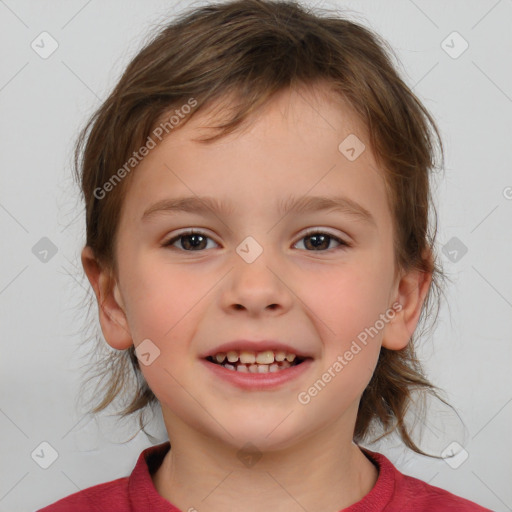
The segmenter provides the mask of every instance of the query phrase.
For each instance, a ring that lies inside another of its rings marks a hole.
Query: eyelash
[[[351,247],[352,245],[340,238],[323,230],[313,229],[306,232],[299,240],[315,235],[321,234],[326,235],[329,239],[334,240],[340,244],[339,246],[333,249],[321,250],[316,251],[312,250],[306,252],[326,252],[346,249]],[[183,252],[203,252],[205,249],[197,251],[181,249],[172,246],[174,243],[182,238],[189,236],[197,235],[213,240],[206,233],[196,230],[188,230],[170,239],[162,244],[164,247],[168,247],[172,249],[179,250]]]

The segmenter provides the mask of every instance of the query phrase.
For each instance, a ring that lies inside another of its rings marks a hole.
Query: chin
[[[245,416],[244,418],[231,419],[231,421],[220,422],[228,432],[221,428],[216,429],[225,443],[234,447],[238,450],[251,449],[251,447],[260,452],[269,452],[285,450],[292,447],[299,442],[306,434],[304,427],[304,422],[300,425],[296,423],[296,418],[292,419],[293,414],[287,413],[282,413],[274,415]]]

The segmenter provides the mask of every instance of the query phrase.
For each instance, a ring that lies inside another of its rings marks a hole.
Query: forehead
[[[367,139],[367,127],[351,104],[336,91],[333,85],[325,82],[318,82],[314,84],[306,84],[281,90],[273,95],[268,102],[255,108],[231,134],[223,135],[221,139],[227,142],[250,131],[254,137],[260,132],[273,127],[281,131],[285,125],[288,130],[295,128],[297,134],[306,124],[310,128],[318,126],[324,129],[328,127],[334,131],[340,128],[340,116],[343,121],[341,126],[359,134],[361,138]],[[224,96],[206,107],[172,135],[177,143],[194,138],[198,143],[201,138],[211,137],[219,132],[216,127],[231,120],[243,98],[233,93]]]
[[[236,98],[228,96],[196,114],[188,122],[165,138],[136,168],[125,200],[130,202],[130,210],[141,216],[151,203],[171,197],[214,196],[236,214],[240,208],[248,208],[257,214],[258,206],[266,210],[275,208],[276,213],[281,213],[283,203],[292,197],[323,196],[327,193],[344,194],[374,210],[374,214],[382,217],[382,208],[386,209],[387,197],[382,173],[379,169],[369,146],[366,127],[350,104],[326,86],[317,86],[283,90],[233,132],[211,142],[200,142],[201,138],[210,137],[217,133],[215,126],[230,119],[236,106]],[[354,149],[361,154],[355,159],[346,158],[354,156]],[[348,148],[353,153],[343,154]]]

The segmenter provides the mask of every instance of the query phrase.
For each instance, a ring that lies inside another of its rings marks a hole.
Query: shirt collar
[[[142,451],[128,481],[128,490],[133,510],[141,511],[146,510],[154,512],[180,512],[180,510],[159,495],[153,483],[151,476],[161,464],[170,447],[170,441],[149,447]],[[377,452],[358,446],[363,453],[377,468],[379,473],[376,483],[369,493],[358,502],[339,512],[377,512],[385,509],[386,505],[391,501],[394,491],[396,474],[397,470],[385,456]]]

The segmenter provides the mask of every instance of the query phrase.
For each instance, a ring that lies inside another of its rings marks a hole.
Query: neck
[[[330,512],[341,510],[359,501],[370,492],[377,480],[378,472],[374,465],[352,441],[351,437],[344,436],[339,424],[335,424],[312,437],[305,437],[284,449],[251,453],[250,449],[240,449],[205,436],[191,429],[175,428],[171,440],[171,448],[153,477],[154,484],[160,495],[182,510],[207,509],[211,512],[219,512],[231,509],[235,503],[240,512],[254,512],[268,509],[277,512],[303,512],[309,510]],[[176,427],[178,420],[174,418],[167,424]]]

